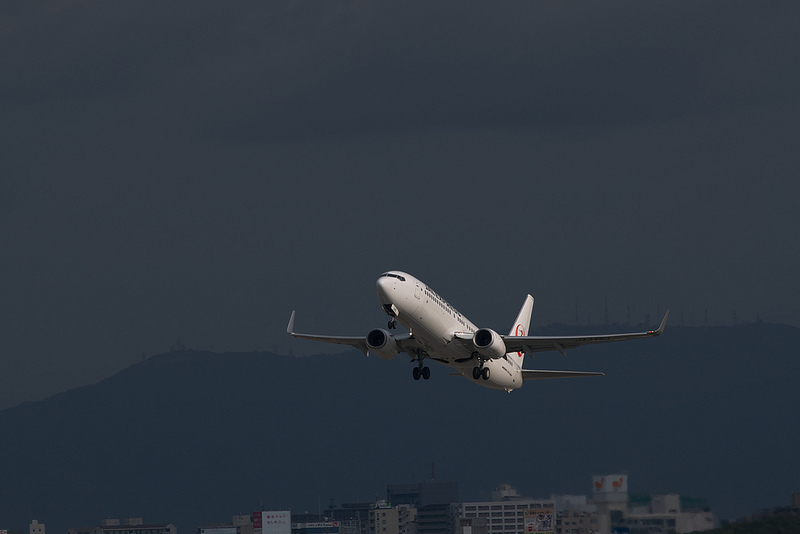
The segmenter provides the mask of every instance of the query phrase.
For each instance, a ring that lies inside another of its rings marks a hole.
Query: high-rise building
[[[427,482],[412,484],[393,484],[387,486],[387,503],[392,506],[408,505],[416,509],[416,526],[417,534],[453,534],[456,530],[457,512],[452,508],[459,500],[457,483],[439,482],[432,480]]]

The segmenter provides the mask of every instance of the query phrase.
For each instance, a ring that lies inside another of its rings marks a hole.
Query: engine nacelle
[[[371,352],[385,359],[393,359],[400,351],[398,346],[393,336],[387,331],[383,329],[373,329],[366,335],[366,343],[370,351]]]
[[[503,357],[507,354],[507,349],[501,336],[496,332],[491,329],[482,328],[476,331],[473,337],[473,344],[477,351],[483,356],[488,359],[498,359]]]

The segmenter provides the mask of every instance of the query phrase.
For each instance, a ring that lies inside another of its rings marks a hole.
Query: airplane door
[[[414,297],[417,299],[420,299],[421,293],[421,289],[419,283],[415,283]]]

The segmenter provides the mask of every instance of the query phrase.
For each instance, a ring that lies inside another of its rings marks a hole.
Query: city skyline
[[[551,530],[558,533],[607,532],[612,528],[608,523],[589,521],[589,517],[597,518],[608,512],[607,508],[625,510],[639,522],[648,516],[641,508],[647,502],[653,519],[671,513],[686,513],[697,518],[688,524],[693,531],[714,529],[719,525],[705,499],[681,495],[628,491],[628,474],[591,475],[591,492],[564,495],[552,494],[546,497],[521,496],[511,485],[501,484],[491,491],[491,499],[479,501],[460,500],[452,502],[442,497],[458,491],[458,483],[434,480],[409,484],[386,484],[386,498],[363,502],[344,502],[338,506],[331,503],[320,513],[298,512],[292,508],[284,510],[262,505],[247,514],[231,514],[232,522],[221,519],[196,525],[190,529],[201,534],[281,534],[284,530],[300,534],[323,533],[378,534],[372,512],[409,507],[412,511],[404,520],[408,524],[398,532],[405,534],[416,532],[410,524],[421,520],[418,511],[436,505],[440,499],[460,518],[501,518],[500,522],[485,523],[486,533],[521,534],[523,511],[534,509],[547,509],[558,518],[558,524],[553,523]],[[173,521],[146,521],[140,517],[113,518],[107,517],[94,523],[87,522],[81,527],[71,526],[66,534],[100,534],[129,533],[131,527],[139,534],[177,534]],[[800,493],[794,492],[787,503],[777,504],[771,508],[747,511],[732,521],[781,513],[799,515]],[[582,529],[569,530],[561,523],[572,517],[585,519]],[[46,523],[33,519],[30,525],[30,534],[45,534]],[[414,497],[391,498],[396,491],[416,493]],[[453,523],[442,532],[462,534],[461,530]],[[3,534],[17,534],[21,529],[0,529]],[[508,509],[513,510],[514,524],[508,525]],[[360,518],[360,525],[346,526],[352,518]],[[422,492],[427,492],[431,496],[425,497]],[[679,528],[678,534],[686,533]],[[649,523],[652,532],[654,523]]]

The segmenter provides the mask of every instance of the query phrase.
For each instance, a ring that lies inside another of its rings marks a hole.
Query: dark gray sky
[[[528,291],[536,297],[533,325],[574,321],[577,297],[580,322],[602,323],[606,302],[613,321],[639,321],[672,308],[672,324],[719,324],[760,319],[799,325],[800,131],[800,6],[795,2],[682,1],[564,2],[277,1],[273,2],[119,2],[56,0],[9,3],[0,8],[0,86],[2,169],[0,176],[0,347],[0,409],[97,380],[176,343],[218,351],[269,350],[311,354],[329,349],[284,336],[289,313],[296,308],[298,330],[355,335],[386,323],[374,295],[374,279],[386,269],[404,269],[420,277],[479,325],[505,329]]]

